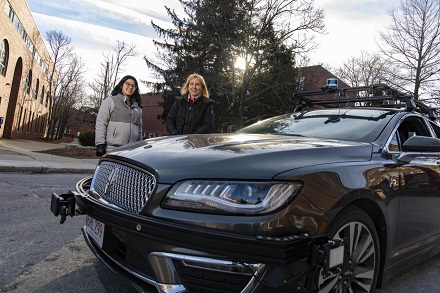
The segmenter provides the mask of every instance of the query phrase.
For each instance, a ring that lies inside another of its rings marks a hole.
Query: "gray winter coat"
[[[129,106],[125,103],[125,97],[121,94],[109,97],[104,100],[101,105],[97,116],[95,130],[95,145],[104,144],[111,146],[119,146],[142,139],[142,110],[136,102]]]

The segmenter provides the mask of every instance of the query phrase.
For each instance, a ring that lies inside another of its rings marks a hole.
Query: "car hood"
[[[300,137],[272,135],[240,134],[205,134],[199,135],[173,136],[150,139],[125,146],[109,153],[106,158],[125,159],[146,166],[156,171],[159,183],[172,183],[178,180],[191,178],[252,179],[266,180],[272,179],[278,174],[290,170],[308,166],[341,162],[366,161],[371,160],[372,145],[364,143]]]

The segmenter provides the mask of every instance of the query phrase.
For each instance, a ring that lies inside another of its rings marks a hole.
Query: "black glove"
[[[97,157],[101,157],[106,154],[106,144],[98,144],[100,145],[96,145],[96,155]]]

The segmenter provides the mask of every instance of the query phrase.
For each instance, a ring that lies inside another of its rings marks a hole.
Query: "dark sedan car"
[[[337,100],[317,100],[299,97],[298,111],[262,121],[231,134],[185,135],[150,139],[118,149],[101,159],[93,176],[78,183],[77,190],[60,196],[53,194],[51,208],[55,215],[61,215],[86,214],[86,224],[83,230],[86,242],[99,259],[141,292],[152,285],[160,292],[372,292],[392,276],[410,266],[440,252],[440,128],[437,124],[434,110],[404,95],[391,90],[387,95],[344,100],[345,90],[322,91],[339,96]],[[322,105],[317,109],[306,110],[306,105]]]

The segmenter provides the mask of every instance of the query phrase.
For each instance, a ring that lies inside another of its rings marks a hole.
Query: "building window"
[[[49,80],[49,71],[48,71],[46,66],[43,62],[40,56],[36,50],[32,42],[23,25],[12,8],[9,2],[7,0],[5,3],[5,12],[8,17],[16,28],[19,34],[22,38],[31,53],[35,58],[38,64],[39,63],[47,77]]]
[[[33,93],[33,99],[36,100],[37,100],[39,88],[39,79],[37,78],[35,87]]]
[[[298,90],[304,90],[305,88],[305,78],[304,76],[300,76],[297,81],[298,85]]]
[[[41,93],[40,99],[39,103],[40,101],[40,104],[43,104],[44,96],[45,89],[44,85],[43,85]]]
[[[32,80],[32,70],[29,70],[28,75],[27,74],[25,85],[24,90],[28,95],[30,92]]]
[[[13,11],[8,1],[6,1],[5,4],[5,12],[8,17],[12,20],[13,18]]]
[[[0,75],[1,75],[5,76],[6,74],[8,62],[9,54],[9,48],[8,44],[6,40],[3,40],[0,45]]]

